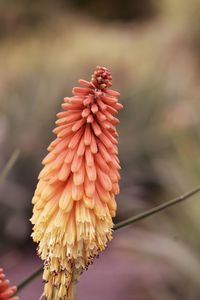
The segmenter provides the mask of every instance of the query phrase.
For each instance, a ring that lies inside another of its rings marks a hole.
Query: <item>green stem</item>
[[[124,227],[134,223],[138,221],[140,221],[157,213],[164,210],[165,209],[183,201],[191,197],[199,192],[200,192],[200,186],[187,193],[169,201],[155,207],[137,215],[125,220],[118,223],[114,226],[114,230],[117,230]],[[18,285],[18,291],[25,287],[27,285],[34,279],[43,272],[43,267],[40,267],[40,268]]]
[[[118,223],[114,226],[114,230],[117,230],[121,228],[129,225],[146,218],[159,212],[165,209],[183,201],[189,198],[200,191],[200,187],[198,187],[193,190],[187,193],[169,201],[152,208],[146,211],[136,215]]]
[[[11,169],[15,163],[20,153],[20,150],[19,149],[15,149],[10,158],[6,164],[3,170],[0,175],[0,184],[4,181],[8,174]]]
[[[22,290],[22,289],[38,276],[41,274],[42,274],[43,270],[43,267],[41,267],[38,269],[28,277],[22,282],[18,285],[17,290],[18,291]]]
[[[77,281],[76,281],[72,283],[72,287],[71,296],[70,294],[71,298],[69,296],[69,299],[75,300],[76,298],[76,291]]]

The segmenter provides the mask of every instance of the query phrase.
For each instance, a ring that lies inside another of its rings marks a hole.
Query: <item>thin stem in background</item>
[[[189,198],[199,192],[200,192],[200,187],[198,187],[193,190],[176,198],[164,203],[150,209],[142,213],[136,215],[118,223],[114,226],[114,230],[116,230],[134,223],[157,213],[164,210],[165,209],[181,202]]]
[[[43,269],[43,267],[41,267],[33,273],[22,282],[19,284],[17,290],[19,291],[25,287],[27,285],[38,276],[42,273]]]
[[[191,197],[199,192],[200,192],[200,186],[198,186],[198,187],[189,192],[182,195],[176,198],[157,206],[144,212],[125,220],[118,223],[114,226],[114,230],[117,230],[124,227],[142,220],[151,216],[166,209],[167,208],[175,205]],[[22,282],[18,285],[18,291],[25,287],[27,285],[34,279],[43,272],[43,267],[40,267],[39,269],[32,274]]]
[[[20,153],[20,150],[19,149],[15,149],[10,158],[6,164],[3,170],[0,175],[0,184],[5,180],[9,172],[12,168],[16,161]]]

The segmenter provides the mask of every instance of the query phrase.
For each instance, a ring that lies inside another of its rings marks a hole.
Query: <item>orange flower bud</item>
[[[11,281],[7,280],[2,268],[0,268],[0,300],[19,300],[20,298],[16,296],[15,297],[16,290],[17,292],[17,287],[15,286],[10,286],[10,282]]]

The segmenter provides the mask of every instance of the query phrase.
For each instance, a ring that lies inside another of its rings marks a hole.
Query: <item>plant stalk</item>
[[[40,275],[42,274],[43,270],[43,266],[42,266],[29,276],[23,281],[18,285],[17,289],[18,293],[20,291],[32,281]]]
[[[5,180],[9,172],[15,163],[20,153],[20,150],[19,149],[15,149],[10,158],[6,164],[0,175],[0,184]]]
[[[179,203],[189,198],[194,195],[200,191],[200,187],[198,187],[193,190],[176,198],[164,203],[150,209],[146,211],[136,215],[118,223],[114,226],[114,230],[117,230],[124,227],[129,225],[146,218],[151,216],[166,209],[167,208]]]

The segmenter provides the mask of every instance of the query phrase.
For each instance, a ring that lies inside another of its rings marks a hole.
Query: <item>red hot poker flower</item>
[[[0,268],[0,300],[19,300],[19,297],[15,296],[16,290],[17,292],[17,287],[15,286],[10,286],[10,282],[11,281],[7,280],[2,268]]]
[[[119,93],[110,89],[112,77],[108,69],[98,66],[92,76],[91,81],[79,80],[81,87],[75,87],[72,92],[74,96],[64,98],[63,111],[57,114],[58,119],[56,123],[57,127],[53,131],[57,137],[48,148],[49,153],[43,161],[44,167],[39,176],[39,181],[32,201],[34,206],[33,211],[33,216],[31,220],[34,225],[33,230],[33,240],[39,243],[38,252],[44,263],[44,270],[43,277],[45,284],[44,294],[48,300],[63,300],[72,298],[72,282],[77,281],[83,271],[92,263],[95,256],[106,247],[107,241],[111,240],[113,223],[111,218],[115,216],[116,209],[115,195],[119,193],[118,182],[120,178],[119,171],[120,167],[118,156],[118,134],[115,127],[119,122],[116,116],[122,106],[118,101]]]

